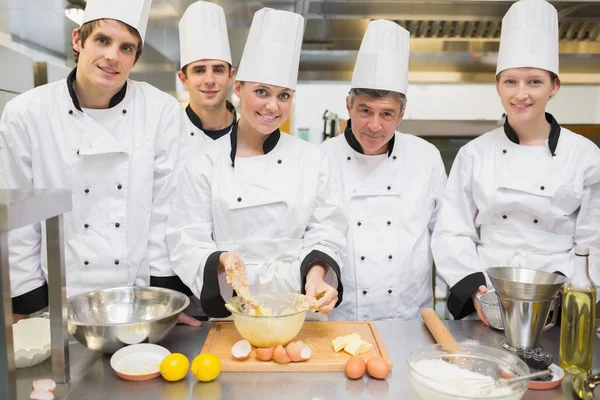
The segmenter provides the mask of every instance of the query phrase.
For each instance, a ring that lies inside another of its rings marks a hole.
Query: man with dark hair
[[[171,270],[165,238],[165,226],[178,168],[178,153],[184,125],[183,114],[177,100],[148,84],[129,80],[129,73],[141,54],[151,0],[88,0],[82,27],[73,31],[72,40],[77,66],[66,79],[35,88],[15,98],[6,105],[0,123],[0,160],[3,172],[0,188],[70,188],[73,196],[73,210],[64,215],[64,234],[67,292],[68,296],[92,290],[121,286],[149,285],[152,270]],[[10,232],[9,236],[12,300],[16,320],[47,307],[48,296],[44,225],[39,223]]]
[[[228,90],[233,82],[235,71],[232,65],[225,15],[223,9],[216,4],[203,1],[197,1],[188,7],[181,19],[179,25],[181,70],[178,74],[179,79],[189,92],[190,102],[186,109],[188,134],[194,137],[194,141],[202,147],[207,144],[229,133],[237,119],[234,106],[227,100]]]
[[[433,306],[432,263],[430,240],[446,181],[445,171],[439,151],[431,144],[415,136],[396,132],[396,128],[404,116],[408,78],[409,33],[396,23],[384,20],[376,20],[369,23],[359,51],[346,104],[350,117],[344,134],[327,141],[322,147],[337,171],[343,190],[343,198],[349,220],[348,239],[348,259],[342,279],[345,290],[343,303],[331,313],[330,320],[363,320],[418,319],[422,308]]]

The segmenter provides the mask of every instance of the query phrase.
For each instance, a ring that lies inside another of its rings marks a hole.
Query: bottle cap
[[[589,248],[588,246],[577,244],[575,250],[575,255],[580,256],[589,256]]]

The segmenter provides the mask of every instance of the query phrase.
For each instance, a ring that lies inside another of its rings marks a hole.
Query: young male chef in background
[[[487,267],[502,266],[530,268],[548,272],[559,271],[568,276],[571,272],[570,259],[575,243],[590,246],[592,259],[590,274],[597,285],[600,281],[600,271],[596,262],[600,245],[600,149],[591,141],[560,126],[553,116],[545,111],[547,103],[560,90],[557,10],[545,0],[523,0],[513,4],[503,19],[496,79],[497,91],[508,116],[504,126],[481,136],[461,148],[454,162],[432,242],[432,248],[438,270],[450,287],[448,309],[456,319],[477,315],[487,323],[475,294],[486,291],[486,277],[483,272]]]
[[[331,313],[331,319],[352,320],[418,319],[421,309],[433,305],[432,272],[432,256],[430,250],[430,239],[443,193],[446,175],[440,154],[436,147],[420,138],[395,131],[405,113],[408,78],[409,32],[394,22],[383,20],[376,20],[369,23],[358,54],[346,106],[350,117],[344,134],[325,142],[322,146],[338,175],[343,188],[343,200],[349,220],[348,238],[349,258],[342,279],[345,290],[345,301]]]
[[[237,119],[234,106],[227,100],[228,90],[233,82],[235,70],[232,66],[232,62],[225,15],[221,6],[203,1],[197,1],[189,6],[180,21],[179,26],[181,69],[177,74],[181,82],[189,92],[190,101],[185,110],[187,117],[187,132],[201,147],[229,133]]]
[[[151,0],[88,0],[82,27],[73,31],[73,47],[77,66],[66,79],[33,89],[13,99],[6,105],[0,123],[0,157],[3,174],[0,180],[1,188],[67,188],[72,190],[73,210],[64,215],[64,236],[67,296],[92,290],[120,286],[149,285],[151,275],[172,275],[165,239],[165,224],[175,184],[174,175],[184,120],[179,103],[172,97],[147,84],[128,80],[129,72],[141,55]],[[13,311],[18,319],[45,308],[48,302],[45,232],[44,224],[34,224],[9,233],[9,255]]]

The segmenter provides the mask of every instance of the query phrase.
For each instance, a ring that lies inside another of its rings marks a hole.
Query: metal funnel
[[[566,281],[565,277],[555,274],[528,269],[505,267],[493,267],[486,270],[498,296],[502,320],[507,344],[513,347],[527,349],[536,348],[547,321],[552,303],[562,286]]]
[[[522,268],[500,267],[487,268],[486,272],[490,279],[499,297],[528,301],[537,301],[552,300],[557,294],[567,279],[561,275],[545,272]]]

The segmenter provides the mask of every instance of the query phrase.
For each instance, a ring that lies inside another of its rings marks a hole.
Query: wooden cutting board
[[[344,371],[346,362],[351,356],[343,350],[337,353],[333,350],[332,341],[339,336],[343,336],[353,333],[358,333],[363,340],[373,344],[373,349],[369,352],[361,355],[366,359],[376,355],[382,357],[391,367],[392,363],[379,332],[373,322],[305,322],[300,332],[294,340],[300,340],[307,344],[312,350],[312,356],[308,361],[295,363],[279,364],[273,361],[264,362],[257,359],[254,346],[249,358],[243,361],[236,360],[231,353],[232,346],[242,338],[237,331],[233,322],[215,322],[212,326],[202,349],[202,353],[211,353],[217,356],[221,361],[221,371],[270,372],[329,371]]]

